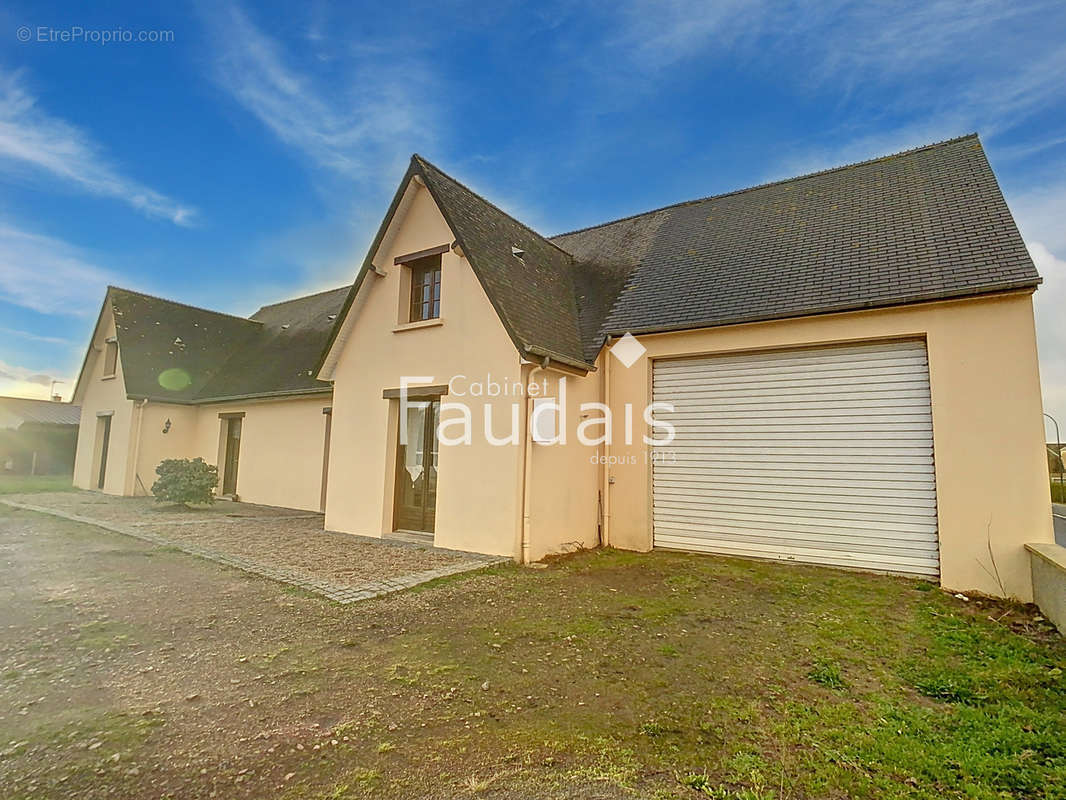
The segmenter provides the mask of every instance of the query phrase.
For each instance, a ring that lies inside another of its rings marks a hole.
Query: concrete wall
[[[639,337],[649,353],[627,370],[615,361],[610,368],[612,408],[631,401],[637,409],[651,401],[651,362],[656,358],[895,338],[926,337],[929,356],[942,583],[946,588],[1000,594],[1000,580],[1009,594],[1028,601],[1033,597],[1030,571],[1023,545],[1027,542],[1051,542],[1052,534],[1034,323],[1030,294],[1015,294],[977,300],[939,303]],[[610,544],[645,551],[652,546],[650,467],[645,459],[645,444],[612,447],[612,455],[633,460],[612,468]],[[988,557],[989,541],[996,561]]]
[[[349,316],[353,322],[334,370],[334,415],[325,526],[330,529],[376,537],[393,530],[392,518],[399,401],[383,399],[382,390],[399,387],[401,376],[425,376],[425,384],[446,383],[454,376],[465,375],[466,384],[491,378],[508,385],[522,382],[518,353],[467,261],[449,250],[442,257],[441,317],[437,325],[403,326],[401,309],[406,306],[404,267],[392,265],[395,257],[454,242],[454,237],[426,189],[418,186],[386,250],[376,261],[386,267],[387,276],[367,275]],[[522,450],[520,445],[496,447],[488,445],[483,434],[483,407],[487,402],[502,430],[515,396],[491,398],[460,397],[475,409],[473,445],[440,446],[436,511],[435,541],[438,546],[503,555],[516,555],[519,542]],[[443,411],[442,420],[452,418],[456,412]]]
[[[1053,543],[1027,544],[1029,555],[1033,587],[1033,599],[1047,618],[1053,622],[1061,633],[1066,634],[1066,548]]]
[[[108,494],[123,495],[131,493],[134,475],[129,468],[132,443],[131,431],[134,412],[134,403],[127,399],[121,361],[121,353],[114,378],[103,377],[103,353],[105,340],[116,335],[115,323],[112,312],[108,307],[99,323],[91,344],[82,384],[75,402],[80,403],[81,411],[78,440],[75,455],[73,482],[76,487],[87,489],[97,489],[97,471],[100,447],[99,421],[101,413],[112,413],[108,460],[103,491]]]

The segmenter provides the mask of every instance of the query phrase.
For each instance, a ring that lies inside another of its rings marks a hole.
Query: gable
[[[343,334],[336,337],[332,350],[329,380],[374,387],[378,401],[382,387],[397,387],[403,375],[434,375],[439,377],[485,370],[499,376],[517,371],[520,358],[468,260],[450,248],[455,236],[428,190],[415,181],[403,214],[394,217],[389,237],[371,257],[382,266],[367,273],[345,319]],[[441,267],[440,314],[436,318],[409,322],[411,263],[404,257],[434,249]]]
[[[574,258],[564,250],[528,228],[416,155],[399,187],[343,307],[319,365],[319,378],[331,380],[340,354],[352,330],[352,314],[358,310],[360,293],[368,275],[383,275],[387,268],[385,255],[394,250],[393,240],[405,226],[415,198],[427,191],[446,227],[456,251],[470,266],[509,337],[522,358],[537,360],[547,357],[586,371],[594,368],[583,346],[575,281]]]

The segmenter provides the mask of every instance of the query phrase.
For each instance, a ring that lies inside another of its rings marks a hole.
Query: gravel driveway
[[[163,506],[149,498],[121,498],[89,492],[60,492],[9,495],[4,501],[70,518],[93,522],[108,529],[176,547],[190,553],[294,585],[345,602],[383,594],[454,573],[481,567],[501,559],[416,544],[323,531],[323,514],[242,503],[221,502],[202,508]]]

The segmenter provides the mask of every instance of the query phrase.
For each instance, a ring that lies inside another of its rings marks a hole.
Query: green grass
[[[1056,503],[1066,503],[1066,488],[1062,485],[1057,478],[1051,480],[1051,487],[1052,501]]]
[[[24,493],[64,491],[74,491],[70,475],[49,475],[45,476],[15,475],[6,475],[0,474],[0,495]]]
[[[176,627],[168,614],[143,615],[133,600],[121,619],[64,624],[65,634],[11,660],[2,677],[31,699],[48,694],[59,673],[45,673],[68,651],[96,686],[110,673],[92,673],[95,662],[128,663],[160,641],[173,642],[177,650],[225,652],[221,662],[167,660],[165,730],[133,726],[140,708],[156,699],[137,696],[134,712],[79,727],[73,742],[102,739],[97,752],[59,747],[68,729],[48,728],[44,738],[6,732],[0,742],[28,739],[58,763],[83,770],[75,788],[93,790],[92,798],[115,797],[144,778],[132,777],[107,794],[129,762],[166,763],[172,752],[213,752],[199,717],[209,709],[231,743],[258,730],[280,732],[236,750],[231,769],[252,768],[248,794],[291,800],[470,797],[621,798],[752,800],[895,798],[910,800],[1066,800],[1066,645],[1034,608],[973,597],[966,603],[929,582],[808,567],[660,552],[637,554],[605,549],[553,560],[549,569],[534,571],[506,565],[343,609],[323,601],[291,610],[291,596],[277,592],[278,604],[230,595],[224,617],[256,620],[255,628],[238,634],[214,618],[215,604],[204,605],[211,623]],[[217,768],[213,759],[203,779],[179,766],[191,797],[214,792]],[[104,781],[89,770],[125,741],[121,763]],[[31,775],[37,764],[21,751],[1,761],[6,771]],[[254,685],[262,688],[251,717],[226,716],[247,702]],[[6,727],[39,725],[32,708],[28,716],[7,715]],[[68,784],[30,796],[74,796]],[[207,663],[222,677],[203,689]],[[202,704],[181,699],[203,690]]]

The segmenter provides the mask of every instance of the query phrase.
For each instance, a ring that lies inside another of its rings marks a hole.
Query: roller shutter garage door
[[[656,547],[808,562],[910,574],[938,575],[939,565],[930,394],[926,349],[923,341],[894,342],[655,361],[653,369],[653,400],[674,404],[674,412],[655,412],[656,419],[674,424],[677,437],[669,446],[653,449],[653,528]]]

